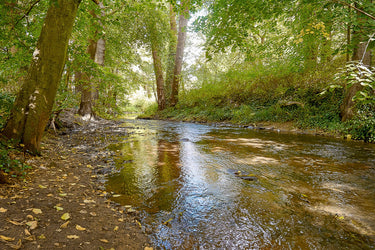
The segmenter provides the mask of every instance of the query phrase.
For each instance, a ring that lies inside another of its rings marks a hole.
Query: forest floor
[[[24,179],[13,180],[12,184],[0,184],[0,249],[140,249],[144,250],[151,249],[149,240],[137,217],[137,213],[134,209],[129,210],[112,202],[107,198],[111,195],[105,192],[97,173],[97,168],[104,164],[103,148],[112,140],[116,140],[116,135],[107,136],[105,141],[98,141],[98,133],[103,134],[103,130],[115,122],[104,121],[111,124],[97,124],[96,128],[87,127],[79,132],[59,132],[59,135],[49,132],[43,139],[41,156],[37,157],[21,153],[12,157],[22,160],[28,165],[32,167]]]

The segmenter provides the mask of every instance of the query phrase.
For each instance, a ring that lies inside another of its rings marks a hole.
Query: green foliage
[[[0,83],[0,87],[4,90],[14,93],[18,91],[20,79],[26,75],[29,64],[39,36],[48,6],[48,1],[41,1],[38,3],[35,1],[0,1]]]
[[[375,103],[371,104],[365,104],[361,105],[358,109],[360,110],[357,114],[355,118],[348,121],[345,125],[345,132],[351,135],[353,139],[362,140],[366,142],[370,142],[375,143]]]
[[[17,150],[12,147],[11,143],[0,140],[0,171],[7,173],[11,173],[13,177],[17,177],[19,174],[22,178],[26,175],[26,171],[31,168],[31,167],[16,159],[12,159],[9,155],[14,154]]]
[[[10,113],[10,111],[12,107],[15,100],[15,98],[13,94],[11,94],[4,92],[0,92],[0,130],[5,124],[6,120]]]
[[[344,132],[352,135],[352,138],[371,142],[375,142],[375,73],[375,69],[364,66],[361,62],[349,62],[342,68],[338,72],[335,76],[335,82],[328,87],[323,93],[327,93],[327,91],[332,91],[338,89],[342,90],[346,88],[350,88],[353,84],[362,84],[362,89],[357,92],[353,99],[356,101],[356,108],[355,116],[349,121],[344,124],[345,128],[343,130]]]
[[[122,114],[121,106],[124,106],[126,101],[127,100],[123,101],[121,97],[119,101],[119,97],[124,96],[128,93],[127,89],[125,87],[126,85],[123,78],[116,74],[111,73],[108,69],[104,68],[100,71],[100,76],[98,82],[97,81],[99,95],[99,99],[96,101],[95,110],[99,116],[106,118],[114,118]]]

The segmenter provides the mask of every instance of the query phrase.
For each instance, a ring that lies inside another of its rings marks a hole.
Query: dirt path
[[[112,140],[117,140],[116,135],[109,130],[108,136],[100,137],[109,127],[115,125],[102,123],[94,127],[87,127],[80,132],[63,134],[58,136],[49,133],[43,140],[43,151],[41,157],[26,156],[26,163],[33,167],[25,180],[12,185],[0,185],[0,249],[126,249],[152,249],[146,234],[142,232],[142,228],[135,214],[126,214],[126,209],[110,202],[107,198],[108,194],[103,189],[98,181],[94,169],[98,166],[105,164],[103,157],[103,147]]]

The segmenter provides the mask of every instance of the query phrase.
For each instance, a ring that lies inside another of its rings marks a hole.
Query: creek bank
[[[295,126],[294,122],[275,122],[265,121],[260,123],[242,124],[231,122],[219,122],[203,120],[188,119],[186,118],[182,119],[178,119],[174,117],[166,117],[155,114],[156,115],[146,116],[142,115],[136,118],[138,119],[151,120],[173,121],[178,122],[185,122],[201,124],[205,124],[216,127],[224,127],[245,128],[254,130],[265,131],[270,131],[280,133],[292,134],[309,135],[319,136],[330,137],[341,139],[351,140],[351,137],[338,132],[339,131],[326,131],[322,129],[314,128],[316,129],[301,129]]]
[[[0,185],[0,249],[60,249],[152,249],[151,244],[139,221],[138,215],[129,208],[120,206],[108,199],[114,194],[108,194],[104,189],[96,170],[105,165],[106,160],[112,156],[104,149],[108,144],[118,140],[118,136],[126,136],[126,129],[118,129],[119,122],[100,120],[92,122],[83,121],[66,114],[71,117],[64,120],[70,124],[55,131],[51,130],[44,136],[42,143],[42,155],[37,157],[21,153],[15,156],[33,168],[28,173],[25,179],[12,180],[12,184]]]

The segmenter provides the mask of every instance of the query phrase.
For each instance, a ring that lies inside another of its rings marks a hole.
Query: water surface
[[[375,249],[375,145],[314,136],[286,134],[240,128],[218,127],[186,123],[155,121],[128,120],[122,126],[127,127],[129,134],[119,139],[119,143],[110,145],[108,149],[116,153],[113,159],[119,172],[108,177],[106,184],[107,191],[117,194],[113,200],[123,205],[130,205],[141,213],[141,225],[148,230],[155,245],[163,249],[367,249]],[[248,181],[237,177],[234,173],[238,171],[256,176],[258,181]]]

